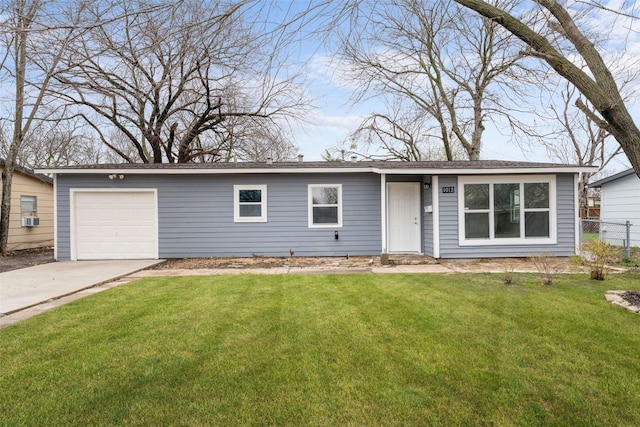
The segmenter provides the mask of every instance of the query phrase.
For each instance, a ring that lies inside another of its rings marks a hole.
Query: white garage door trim
[[[141,188],[113,189],[72,189],[70,191],[70,251],[72,260],[78,260],[77,228],[76,207],[76,198],[79,193],[139,193],[152,194],[153,204],[153,213],[150,219],[150,223],[155,231],[153,238],[154,240],[154,252],[147,254],[140,258],[158,259],[158,212],[157,189]]]

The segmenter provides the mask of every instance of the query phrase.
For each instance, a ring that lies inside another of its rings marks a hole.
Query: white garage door
[[[79,191],[74,193],[74,238],[76,259],[81,260],[114,259],[158,259],[158,237],[156,191],[89,192]]]

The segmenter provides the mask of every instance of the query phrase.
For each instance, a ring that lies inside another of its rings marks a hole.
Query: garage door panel
[[[145,259],[158,257],[158,236],[156,199],[155,192],[147,191],[127,191],[125,192],[76,192],[75,197],[75,238],[77,259]]]

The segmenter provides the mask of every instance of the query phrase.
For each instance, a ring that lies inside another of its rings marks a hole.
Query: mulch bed
[[[45,248],[27,249],[8,252],[5,256],[0,256],[0,272],[5,272],[52,262],[54,262],[54,253],[53,248],[49,247],[43,247]]]
[[[379,257],[363,256],[337,257],[267,257],[257,256],[246,258],[202,258],[180,259],[169,259],[164,262],[153,267],[154,270],[173,269],[216,269],[229,268],[229,269],[291,267],[315,267],[322,268],[329,267],[352,268],[363,268],[375,265],[380,265]]]
[[[628,291],[620,295],[622,299],[635,306],[640,307],[640,291]]]

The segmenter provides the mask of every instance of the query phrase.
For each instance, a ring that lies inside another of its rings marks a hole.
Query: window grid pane
[[[254,189],[256,190],[239,190],[239,202],[242,203],[251,202],[255,202],[260,203],[262,200],[262,191],[258,189]]]
[[[549,237],[549,212],[525,212],[525,237]]]
[[[313,224],[338,224],[338,207],[317,207],[313,206]]]
[[[520,238],[520,184],[507,183],[509,184],[494,184],[493,188],[494,196],[494,238]]]
[[[261,204],[240,204],[239,209],[239,213],[240,217],[262,217],[262,208]]]
[[[312,190],[312,205],[338,205],[338,187],[314,187]]]
[[[465,212],[465,238],[470,239],[489,239],[489,212],[485,213]]]
[[[524,183],[525,203],[525,209],[536,208],[549,208],[549,183]]]
[[[489,184],[469,184],[464,186],[464,191],[465,209],[470,210],[489,209]]]

